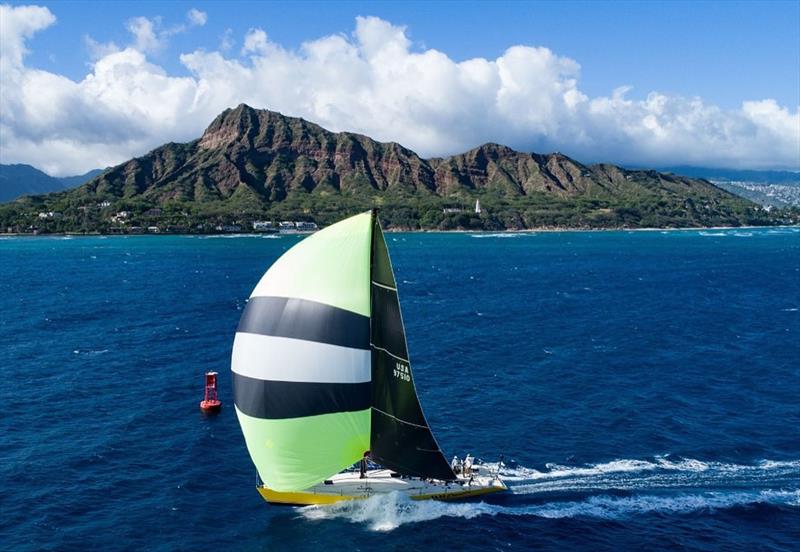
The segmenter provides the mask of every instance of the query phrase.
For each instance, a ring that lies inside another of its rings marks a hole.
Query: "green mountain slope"
[[[140,157],[109,169],[75,190],[22,199],[0,208],[0,227],[24,230],[35,227],[47,231],[105,231],[137,225],[157,225],[177,231],[205,231],[221,223],[247,225],[254,220],[312,220],[322,225],[373,206],[379,206],[386,226],[397,228],[482,228],[695,226],[765,224],[775,221],[759,207],[703,180],[643,170],[627,170],[608,164],[585,166],[559,153],[544,155],[518,152],[502,145],[488,144],[448,158],[424,159],[397,143],[380,143],[365,136],[348,132],[334,133],[305,120],[242,105],[219,114],[198,140],[182,144],[168,143]],[[54,211],[63,215],[53,221],[37,219],[37,212]],[[111,220],[115,212],[128,211],[126,220]],[[479,215],[473,211],[478,198],[483,208]]]

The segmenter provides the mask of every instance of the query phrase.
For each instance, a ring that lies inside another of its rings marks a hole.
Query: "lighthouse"
[[[482,211],[479,199],[476,199],[475,208],[474,210],[476,214],[481,214]]]

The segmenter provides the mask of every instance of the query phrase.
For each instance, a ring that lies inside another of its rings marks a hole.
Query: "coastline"
[[[383,229],[384,233],[461,234],[523,234],[546,233],[578,233],[601,232],[671,232],[694,231],[733,230],[751,230],[785,228],[795,228],[800,229],[800,224],[795,225],[743,226],[705,226],[674,228],[668,227],[628,228],[623,227],[615,228],[561,228],[545,227],[525,229],[477,230],[461,229],[448,230],[404,229]],[[260,237],[270,236],[276,238],[291,236],[306,236],[315,232],[269,233],[227,233],[223,232],[213,233],[146,233],[126,234],[91,232],[87,233],[65,232],[41,233],[37,234],[29,233],[0,233],[0,238],[17,237],[33,238],[48,237],[127,237],[136,236],[161,237],[165,236],[204,237],[227,237],[231,238]]]

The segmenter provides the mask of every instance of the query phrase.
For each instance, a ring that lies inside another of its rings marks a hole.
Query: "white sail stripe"
[[[391,287],[380,283],[373,280],[371,283],[379,287],[392,291],[397,291],[397,287]]]
[[[373,348],[384,352],[396,359],[406,363],[410,363],[411,362],[407,359],[401,357],[392,353],[386,349],[378,346],[371,343],[371,347]]]
[[[420,425],[409,422],[396,417],[378,408],[373,405],[373,409],[401,423],[405,424],[424,429],[430,429],[428,426]]]
[[[234,341],[231,365],[234,372],[244,376],[262,380],[319,383],[361,383],[371,381],[371,351],[289,338],[237,332]]]

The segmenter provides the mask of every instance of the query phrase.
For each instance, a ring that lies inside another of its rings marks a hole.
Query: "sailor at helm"
[[[465,475],[471,473],[472,466],[473,464],[474,458],[468,453],[464,461],[463,468],[463,472]]]

